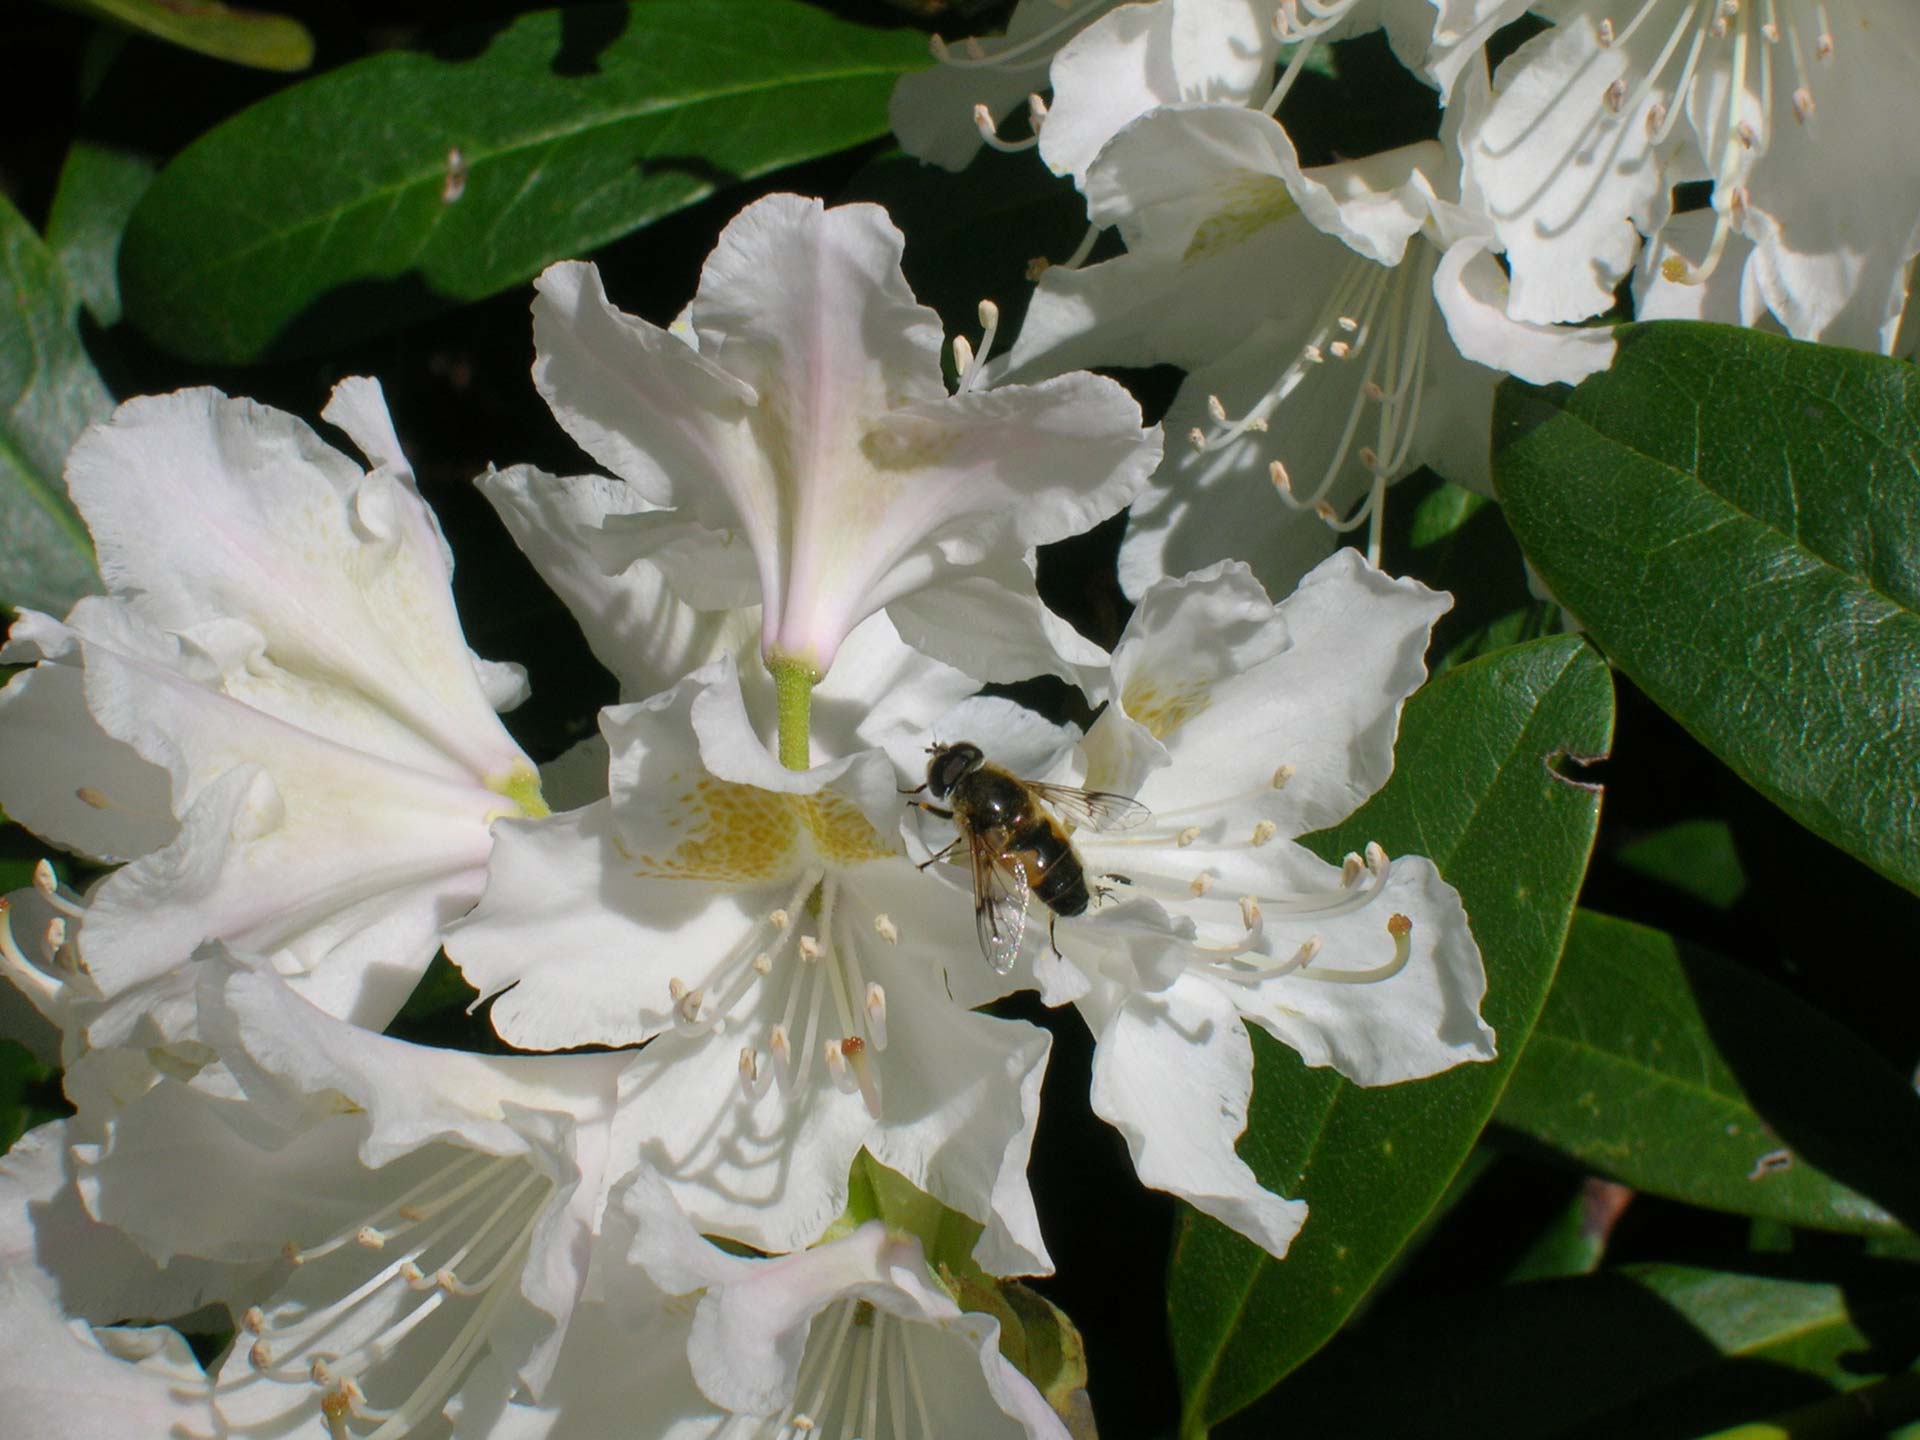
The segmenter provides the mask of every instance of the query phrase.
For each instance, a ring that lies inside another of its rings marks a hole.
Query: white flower
[[[81,1111],[100,1139],[76,1146],[80,1189],[94,1218],[120,1228],[163,1264],[187,1255],[231,1265],[239,1276],[226,1296],[242,1334],[217,1369],[213,1398],[229,1434],[281,1435],[296,1427],[394,1440],[436,1416],[483,1352],[539,1394],[557,1360],[604,1201],[609,1125],[622,1055],[493,1058],[421,1047],[360,1030],[322,1014],[274,978],[208,955],[197,964],[202,1032],[217,1061],[142,1084],[102,1084],[122,1063],[112,1051],[89,1052],[70,1073]]]
[[[1054,58],[1050,71],[1054,95],[1039,133],[1039,151],[1050,167],[1084,186],[1089,168],[1103,147],[1131,122],[1163,105],[1202,102],[1255,106],[1270,117],[1275,113],[1316,44],[1384,27],[1397,56],[1419,77],[1441,89],[1444,104],[1460,72],[1476,60],[1489,34],[1525,9],[1525,0],[1157,0],[1120,6],[1086,28]],[[1296,47],[1276,77],[1275,67],[1283,43]]]
[[[622,701],[646,700],[718,658],[735,660],[749,716],[772,750],[777,739],[774,683],[757,656],[762,619],[749,572],[731,594],[718,590],[709,555],[690,556],[670,540],[671,526],[697,531],[700,527],[660,517],[629,485],[599,476],[553,477],[525,466],[484,476],[479,483],[530,560],[574,614],[595,654],[618,679]],[[813,759],[835,759],[878,746],[912,769],[926,728],[946,709],[977,688],[977,681],[905,644],[885,611],[858,624],[844,641],[834,669],[811,693],[810,740]],[[1012,648],[1022,636],[981,633],[980,649],[996,651],[998,664],[1025,675],[1056,666],[1061,648],[1047,641],[1021,654]],[[599,783],[592,800],[605,795],[606,747],[597,740]],[[1105,664],[1096,647],[1084,646],[1090,658]]]
[[[1424,857],[1388,857],[1376,847],[1329,866],[1292,839],[1342,820],[1389,777],[1400,706],[1423,679],[1426,633],[1450,602],[1412,581],[1390,579],[1342,549],[1276,607],[1242,566],[1223,566],[1148,590],[1114,654],[1111,702],[1079,746],[1072,769],[1089,787],[1132,795],[1153,812],[1148,826],[1116,834],[1079,829],[1073,841],[1090,879],[1112,893],[1083,916],[1057,922],[1059,955],[1041,944],[1030,965],[1048,1003],[1076,1002],[1096,1035],[1093,1108],[1125,1134],[1143,1183],[1181,1196],[1278,1255],[1284,1253],[1306,1207],[1264,1191],[1233,1148],[1246,1119],[1253,1063],[1245,1022],[1255,1023],[1317,1065],[1365,1085],[1393,1084],[1493,1056],[1493,1035],[1477,1014],[1486,976],[1457,894]],[[995,736],[994,710],[977,706],[967,721],[990,757],[1021,746],[1019,735]]]
[[[1078,363],[1176,363],[1192,371],[1167,418],[1168,429],[1185,434],[1133,509],[1121,558],[1121,585],[1136,598],[1153,582],[1230,556],[1248,560],[1275,593],[1283,593],[1333,546],[1325,521],[1343,531],[1370,521],[1376,546],[1385,487],[1425,463],[1461,484],[1487,485],[1492,392],[1502,370],[1537,381],[1576,380],[1610,362],[1611,334],[1522,325],[1508,319],[1489,230],[1471,192],[1460,196],[1450,151],[1430,141],[1330,167],[1303,168],[1283,128],[1260,113],[1229,105],[1171,105],[1137,120],[1104,150],[1085,184],[1095,221],[1119,225],[1130,253],[1087,269],[1046,271],[1006,369],[1017,374]],[[1445,134],[1485,102],[1485,67],[1472,67]]]
[[[1890,350],[1907,291],[1907,269],[1920,244],[1920,175],[1903,145],[1885,143],[1920,126],[1920,12],[1905,0],[1769,0],[1765,5],[1717,0],[1649,0],[1624,8],[1608,0],[1552,0],[1536,7],[1557,25],[1519,48],[1499,69],[1497,99],[1485,122],[1463,136],[1470,170],[1480,178],[1512,269],[1512,314],[1537,321],[1578,319],[1607,309],[1644,236],[1658,234],[1668,219],[1672,186],[1692,179],[1712,180],[1715,226],[1698,251],[1666,257],[1667,279],[1699,282],[1725,263],[1730,237],[1743,234],[1755,245],[1746,263],[1766,307],[1795,337]]]
[[[84,1436],[88,1440],[150,1440],[157,1435],[196,1440],[217,1434],[207,1379],[184,1339],[168,1327],[95,1326],[64,1316],[53,1301],[12,1270],[0,1275],[0,1333],[7,1341],[0,1349],[0,1390],[5,1391],[7,1433],[22,1437]]]
[[[68,463],[69,489],[92,531],[111,596],[83,598],[63,623],[27,611],[15,626],[3,658],[32,665],[0,693],[0,804],[45,837],[99,859],[129,860],[85,897],[56,896],[80,962],[107,994],[181,964],[209,937],[268,960],[326,1008],[376,1026],[394,1014],[437,947],[440,928],[478,898],[494,817],[543,811],[535,770],[492,713],[522,688],[517,671],[478,662],[464,644],[449,589],[451,561],[436,524],[417,494],[374,381],[343,381],[326,412],[375,463],[368,474],[288,414],[200,389],[133,401],[81,438]]]
[[[462,1415],[457,1435],[510,1440],[577,1440],[628,1432],[676,1440],[788,1440],[796,1435],[859,1436],[864,1440],[922,1440],[936,1435],[985,1440],[1067,1440],[1066,1427],[1034,1387],[1000,1353],[998,1321],[960,1308],[930,1268],[918,1240],[875,1220],[804,1252],[763,1259],[730,1254],[702,1239],[659,1181],[642,1170],[609,1209],[606,1248],[624,1231],[631,1236],[624,1277],[601,1273],[599,1287],[610,1303],[582,1312],[553,1387],[560,1403],[504,1403],[509,1387],[496,1383],[496,1399]]]
[[[1128,503],[1158,458],[1158,431],[1142,432],[1136,403],[1114,382],[1085,374],[989,391],[963,347],[960,392],[949,395],[942,378],[939,317],[914,301],[899,267],[903,238],[876,206],[829,209],[794,196],[774,195],[747,207],[723,232],[688,311],[670,332],[624,314],[608,303],[594,268],[573,262],[552,267],[537,282],[535,382],[573,438],[653,504],[676,506],[673,514],[627,517],[629,534],[667,529],[682,565],[704,573],[722,606],[761,603],[763,654],[822,677],[856,624],[884,608],[907,641],[937,658],[981,666],[980,679],[1010,679],[980,634],[1017,637],[1012,653],[1074,638],[1046,621],[1023,558],[1033,547],[1084,531]],[[729,590],[734,577],[750,576],[751,590]],[[1084,642],[1054,668],[1083,658]]]
[[[649,1041],[624,1080],[622,1128],[708,1227],[766,1250],[791,1250],[815,1240],[846,1204],[848,1169],[863,1145],[882,1163],[986,1227],[978,1258],[998,1274],[1047,1268],[1024,1175],[1050,1038],[1034,1026],[968,1013],[998,992],[972,962],[972,914],[964,897],[918,873],[900,851],[897,768],[880,750],[859,751],[801,773],[777,765],[754,730],[732,664],[724,660],[650,701],[602,712],[612,758],[610,799],[546,821],[502,824],[486,897],[448,939],[449,952],[481,994],[495,994],[492,1023],[509,1043],[536,1049]]]
[[[968,39],[951,44],[935,36],[931,44],[936,66],[904,75],[896,85],[889,107],[890,123],[904,152],[952,171],[964,170],[984,142],[1004,151],[1031,148],[1032,140],[1007,142],[997,137],[996,124],[1047,84],[1048,64],[1064,44],[1118,4],[1118,0],[1018,0],[1003,35]]]

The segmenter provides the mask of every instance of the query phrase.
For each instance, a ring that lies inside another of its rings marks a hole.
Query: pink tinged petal
[[[1462,356],[1492,370],[1512,374],[1532,384],[1575,383],[1610,366],[1615,348],[1611,327],[1552,326],[1513,320],[1508,311],[1510,283],[1482,240],[1474,239],[1452,245],[1441,259],[1434,276],[1433,291],[1454,345]]]
[[[628,541],[628,533],[608,528],[622,516],[673,521],[673,516],[641,516],[645,503],[630,484],[598,476],[555,477],[523,465],[505,471],[490,471],[477,481],[522,550],[579,623],[597,659],[620,679],[622,697],[637,700],[665,688],[721,654],[735,651],[748,633],[758,633],[757,616],[747,632],[745,616],[696,608],[673,589],[659,560],[636,553],[620,561],[602,557],[613,544]]]
[[[1410,580],[1396,580],[1371,567],[1357,551],[1343,550],[1328,558],[1277,608],[1293,644],[1278,656],[1213,687],[1207,703],[1163,736],[1174,762],[1153,777],[1139,797],[1153,811],[1170,813],[1211,803],[1240,802],[1297,836],[1345,818],[1385,782],[1392,770],[1392,749],[1404,700],[1425,680],[1424,654],[1432,624],[1451,606],[1451,597]]]
[[[8,1432],[24,1437],[85,1436],[93,1440],[141,1440],[164,1435],[211,1435],[215,1432],[209,1383],[183,1338],[166,1327],[94,1329],[63,1314],[54,1303],[12,1273],[0,1278],[0,1328],[9,1338],[0,1361],[0,1385],[6,1393]]]
[[[1231,1003],[1206,983],[1189,979],[1153,995],[1106,994],[1080,1002],[1097,1036],[1092,1095],[1093,1109],[1125,1136],[1142,1184],[1175,1194],[1280,1257],[1307,1216],[1304,1202],[1284,1199],[1262,1188],[1250,1168],[1234,1154],[1234,1143],[1245,1128],[1252,1083],[1252,1046]]]
[[[1367,970],[1390,964],[1393,946],[1382,920],[1390,913],[1411,920],[1409,959],[1392,977],[1365,984],[1319,981],[1300,975],[1219,988],[1242,1014],[1297,1051],[1309,1066],[1331,1066],[1359,1085],[1386,1085],[1437,1074],[1461,1064],[1494,1058],[1495,1035],[1478,1014],[1487,984],[1484,967],[1458,896],[1423,856],[1395,858],[1388,884],[1376,903],[1344,917],[1313,924],[1324,943],[1311,969]],[[1276,934],[1275,945],[1283,949],[1291,937]]]
[[[6,763],[0,774],[0,805],[10,817],[47,839],[102,861],[129,859],[165,845],[178,829],[169,808],[169,782],[165,772],[101,730],[87,710],[83,675],[65,627],[45,616],[22,611],[2,657],[7,663],[31,665],[11,678],[0,694],[0,752]]]
[[[417,763],[433,757],[444,774],[470,774],[501,783],[529,766],[499,725],[480,685],[453,609],[444,541],[407,477],[383,469],[368,476],[291,415],[207,389],[131,400],[80,440],[68,462],[68,484],[95,537],[104,579],[147,624],[182,633],[223,619],[241,621],[258,632],[273,663],[301,677],[365,697],[417,736]],[[375,397],[360,395],[358,406],[366,423]]]
[[[1517,320],[1540,323],[1585,319],[1609,308],[1615,286],[1631,269],[1643,233],[1657,233],[1669,210],[1668,186],[1690,175],[1673,162],[1681,144],[1677,131],[1660,139],[1648,107],[1672,104],[1669,90],[1639,85],[1658,57],[1670,27],[1651,22],[1603,46],[1588,4],[1505,59],[1496,78],[1496,98],[1482,125],[1468,127],[1461,137],[1467,171],[1484,195],[1513,276],[1510,312]],[[1608,103],[1611,93],[1623,97],[1619,114]]]
[[[486,826],[511,803],[471,782],[452,782],[331,743],[143,662],[89,645],[86,691],[100,725],[174,772],[175,807],[183,816],[179,838],[111,876],[93,898],[87,939],[89,962],[116,985],[179,962],[202,940],[216,937],[255,953],[287,952],[283,962],[296,972],[315,972],[329,1004],[381,1024],[404,997],[434,947],[437,931],[477,899],[490,842]]]

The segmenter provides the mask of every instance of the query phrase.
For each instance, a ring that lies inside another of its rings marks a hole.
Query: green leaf
[[[1612,699],[1607,667],[1581,639],[1556,636],[1463,665],[1418,692],[1404,711],[1392,781],[1350,820],[1310,842],[1333,857],[1377,839],[1392,854],[1427,854],[1462,894],[1490,976],[1483,1014],[1497,1029],[1501,1057],[1422,1082],[1366,1090],[1314,1069],[1255,1031],[1256,1071],[1250,1123],[1239,1150],[1267,1187],[1309,1201],[1312,1215],[1283,1263],[1210,1220],[1189,1213],[1178,1236],[1170,1281],[1171,1330],[1184,1393],[1183,1433],[1193,1435],[1251,1402],[1314,1352],[1339,1328],[1444,1195],[1488,1118],[1545,999],[1594,837],[1600,797],[1561,778],[1552,766],[1562,754],[1602,754],[1611,743]]]
[[[278,71],[299,71],[312,63],[315,42],[305,26],[291,17],[226,5],[216,0],[59,0],[69,8],[116,23],[199,53],[250,67]]]
[[[1634,682],[1733,769],[1805,825],[1908,888],[1920,892],[1920,809],[1911,800],[1920,769],[1920,614],[1920,373],[1908,363],[1726,327],[1670,322],[1622,328],[1614,367],[1571,391],[1503,384],[1495,412],[1495,483],[1514,531],[1547,584]]]
[[[1772,1268],[1757,1261],[1742,1273],[1655,1264],[1424,1301],[1350,1330],[1273,1398],[1290,1433],[1453,1437],[1482,1434],[1512,1440],[1541,1436],[1691,1436],[1814,1402],[1907,1366],[1920,1340],[1920,1295],[1909,1266],[1860,1264],[1822,1273],[1788,1263]]]
[[[117,269],[121,239],[134,208],[151,183],[157,168],[151,157],[126,149],[81,138],[72,143],[64,160],[48,218],[46,242],[74,284],[94,320],[104,328],[117,324],[121,310]]]
[[[1745,967],[1676,941],[1661,931],[1582,911],[1575,920],[1548,1003],[1500,1104],[1497,1120],[1613,1179],[1684,1203],[1820,1229],[1875,1235],[1920,1221],[1920,1097],[1860,1039]]]
[[[580,255],[733,183],[885,134],[887,97],[900,72],[925,62],[922,36],[859,27],[796,0],[641,0],[522,15],[469,57],[399,51],[372,56],[287,89],[237,115],[188,147],[163,171],[135,213],[123,246],[122,285],[129,319],[161,344],[196,361],[237,362],[316,350],[525,282],[554,260]]]
[[[1622,865],[1649,878],[1671,886],[1719,911],[1732,909],[1747,891],[1747,880],[1729,825],[1723,820],[1704,819],[1681,822],[1620,847],[1615,856]]]
[[[72,601],[98,586],[88,533],[67,499],[62,473],[66,453],[87,423],[111,410],[112,401],[85,350],[75,324],[81,299],[72,281],[24,217],[0,193],[0,271],[7,281],[8,303],[0,309],[0,529],[7,541],[0,549],[0,602],[64,614]]]

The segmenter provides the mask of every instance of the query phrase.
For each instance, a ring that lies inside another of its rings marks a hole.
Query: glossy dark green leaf
[[[1623,328],[1614,367],[1571,391],[1504,384],[1495,416],[1495,482],[1511,525],[1546,583],[1636,684],[1744,778],[1804,824],[1910,889],[1920,891],[1920,807],[1913,804],[1914,775],[1920,774],[1920,613],[1920,372],[1908,363],[1721,326],[1664,323]]]
[[[1454,605],[1436,628],[1428,664],[1435,675],[1506,646],[1541,637],[1558,630],[1559,610],[1529,594],[1522,554],[1499,509],[1487,497],[1423,472],[1405,483],[1412,504],[1390,511],[1385,540],[1386,567],[1390,572],[1411,575],[1454,596]]]
[[[1499,1106],[1498,1121],[1629,1186],[1695,1205],[1821,1229],[1876,1234],[1920,1222],[1920,1098],[1857,1037],[1750,970],[1646,927],[1583,911],[1576,917],[1548,1003]]]
[[[1247,1405],[1318,1349],[1343,1323],[1443,1196],[1488,1118],[1545,999],[1594,837],[1600,797],[1562,778],[1553,768],[1562,754],[1602,755],[1612,742],[1612,695],[1607,668],[1581,639],[1559,636],[1511,648],[1458,668],[1419,691],[1404,712],[1392,781],[1347,823],[1308,842],[1332,857],[1376,840],[1392,853],[1429,855],[1463,895],[1490,980],[1483,1012],[1499,1033],[1500,1058],[1425,1081],[1381,1089],[1357,1088],[1255,1034],[1257,1065],[1250,1124],[1239,1150],[1269,1188],[1308,1200],[1313,1213],[1281,1263],[1211,1220],[1187,1215],[1171,1267],[1170,1315],[1188,1435]]]
[[[857,26],[797,0],[647,0],[527,14],[460,53],[393,52],[373,56],[292,87],[246,110],[190,146],[163,171],[133,216],[121,257],[127,315],[160,344],[197,360],[235,362],[311,350],[523,283],[552,261],[582,254],[732,183],[884,134],[887,97],[900,72],[926,61],[922,36]]]
[[[93,319],[104,328],[117,323],[121,310],[117,269],[121,239],[134,208],[151,183],[157,168],[151,157],[123,148],[82,138],[71,144],[63,164],[47,223],[47,244],[74,284]]]
[[[76,327],[80,294],[47,245],[6,198],[0,194],[0,275],[4,275],[7,303],[0,307],[0,534],[0,602],[63,613],[76,597],[97,587],[89,536],[67,499],[62,474],[65,454],[86,424],[111,409],[112,400],[88,356]]]
[[[312,64],[314,41],[306,27],[292,17],[223,4],[218,0],[75,0],[59,0],[65,6],[212,57],[255,68],[279,71],[299,71]]]
[[[1507,1440],[1552,1436],[1691,1437],[1830,1397],[1907,1366],[1920,1342],[1920,1291],[1909,1266],[1861,1263],[1817,1272],[1800,1263],[1755,1263],[1743,1273],[1658,1265],[1628,1267],[1589,1277],[1504,1287],[1401,1307],[1345,1334],[1231,1435],[1253,1437],[1270,1409],[1290,1433],[1414,1437],[1497,1436]]]

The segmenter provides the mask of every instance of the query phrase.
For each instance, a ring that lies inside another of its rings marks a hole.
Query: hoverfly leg
[[[951,809],[940,807],[927,802],[913,802],[913,807],[943,819],[953,819],[953,813]]]
[[[1123,885],[1132,886],[1134,882],[1130,876],[1115,872],[1106,872],[1101,878]]]
[[[963,835],[955,840],[924,862],[920,862],[916,868],[923,871],[935,863],[945,858],[958,848],[965,838]]]
[[[910,789],[897,788],[897,793],[904,795],[911,795],[920,793],[928,789],[928,783],[924,781],[921,784]]]
[[[1096,884],[1092,888],[1093,899],[1097,902],[1105,901],[1115,893],[1114,885]],[[1110,872],[1101,876],[1103,880],[1112,881],[1120,885],[1132,886],[1134,882],[1126,875]]]
[[[1066,958],[1057,943],[1056,929],[1058,916],[1050,913],[1049,918],[1049,943],[1053,954],[1062,959]]]

